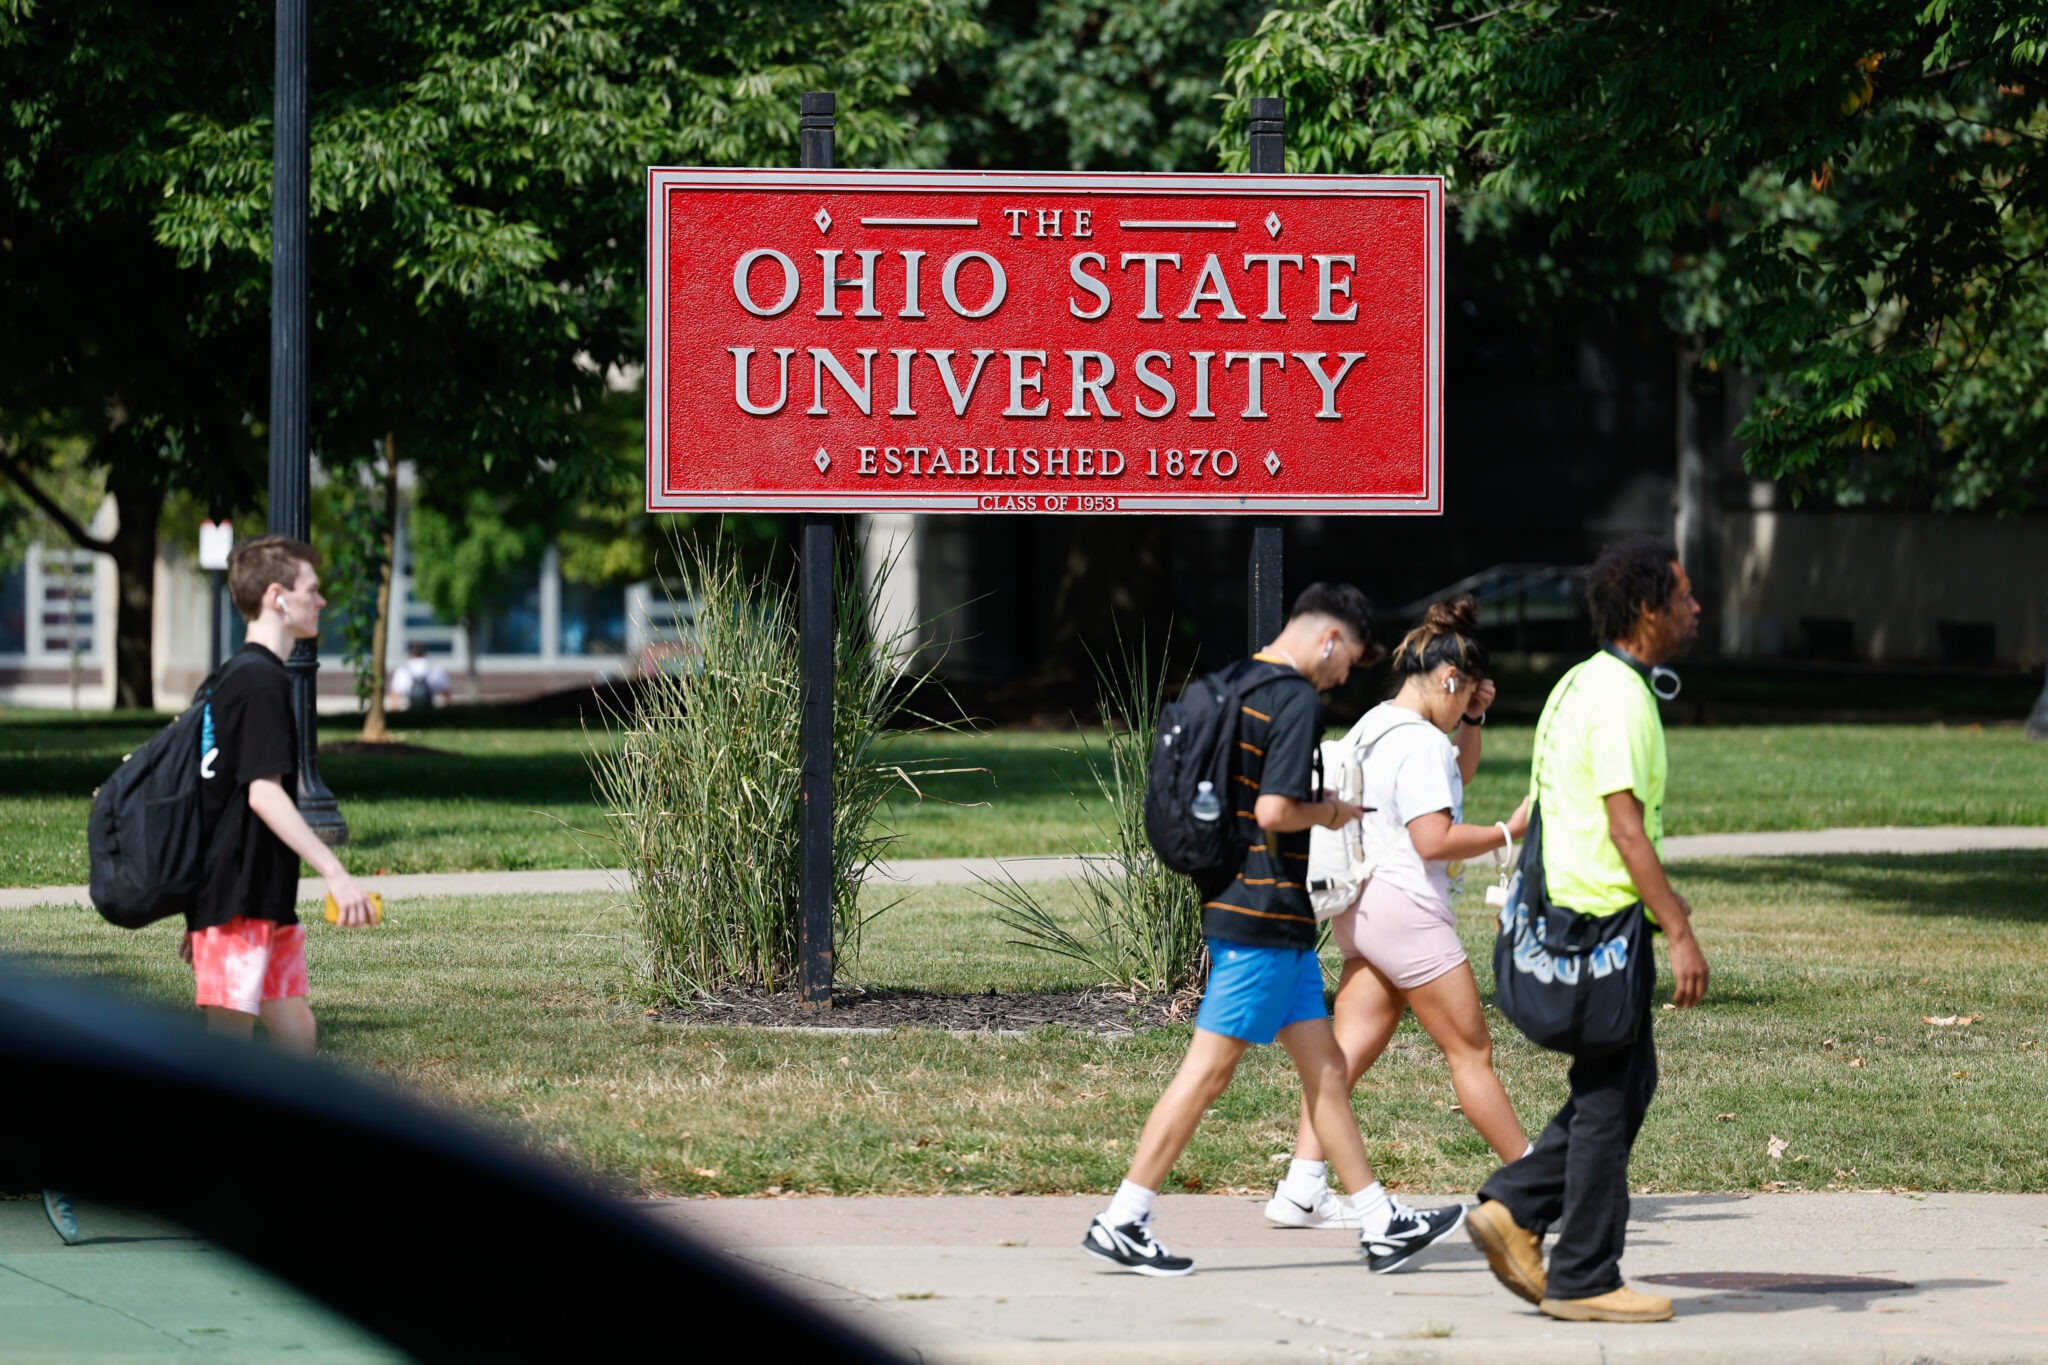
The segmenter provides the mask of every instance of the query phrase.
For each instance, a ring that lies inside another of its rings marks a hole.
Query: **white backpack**
[[[1318,825],[1310,830],[1308,890],[1316,920],[1325,922],[1353,907],[1385,855],[1388,839],[1405,831],[1369,815],[1335,830]],[[1368,712],[1344,737],[1321,744],[1325,779],[1340,799],[1359,805],[1363,794],[1363,769],[1375,744],[1389,733],[1408,724],[1429,725],[1421,715],[1403,708],[1381,705]]]

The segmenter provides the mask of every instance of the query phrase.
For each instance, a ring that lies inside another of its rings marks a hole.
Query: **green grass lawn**
[[[2036,825],[2048,823],[2048,745],[2026,741],[2018,727],[1824,725],[1820,726],[1674,727],[1668,733],[1671,773],[1665,808],[1667,833],[1683,834],[1887,825]],[[999,732],[903,736],[894,743],[906,755],[957,760],[958,766],[982,769],[923,782],[925,800],[892,802],[885,816],[902,834],[905,856],[985,856],[1064,852],[1089,846],[1099,805],[1081,756],[1079,734]],[[1505,818],[1526,789],[1533,727],[1489,725],[1481,771],[1467,793],[1467,818],[1482,821]]]
[[[2048,824],[2048,746],[2027,742],[2017,727],[1841,726],[1677,727],[1669,732],[1672,777],[1666,805],[1667,831],[1673,834],[1887,824]],[[606,866],[614,863],[591,792],[585,747],[611,742],[601,730],[587,734],[573,723],[493,725],[488,711],[434,716],[429,727],[398,735],[435,753],[331,754],[321,765],[351,827],[350,867],[369,873]],[[901,835],[892,857],[1047,855],[1095,848],[1100,804],[1082,758],[1080,733],[996,732],[897,735],[885,755],[971,770],[925,780],[886,806],[880,818]],[[11,832],[0,848],[0,885],[77,884],[87,879],[83,830],[91,791],[127,752],[154,732],[160,717],[0,713],[0,825]],[[1499,723],[1487,730],[1488,756],[1468,796],[1468,815],[1477,821],[1505,817],[1526,784],[1531,729]],[[330,721],[322,732],[330,740],[352,736],[354,727]]]
[[[351,830],[349,866],[370,873],[609,866],[612,862],[591,792],[584,734],[572,721],[548,727],[450,727],[396,731],[397,737],[434,753],[324,754],[320,771],[338,797]],[[77,718],[17,713],[0,715],[0,822],[18,833],[0,846],[0,885],[79,884],[87,875],[83,830],[92,791],[128,752],[147,739],[167,718],[142,715]],[[323,742],[355,738],[357,725],[329,719],[322,726]]]
[[[1114,1042],[1052,1029],[1012,1038],[912,1031],[846,1036],[679,1026],[646,1018],[628,990],[625,913],[601,896],[420,901],[396,906],[385,928],[350,933],[315,924],[310,953],[324,1043],[335,1055],[492,1122],[633,1192],[695,1194],[1109,1191],[1120,1176],[1139,1126],[1185,1049],[1185,1026]],[[1715,973],[1707,1007],[1658,1015],[1663,1086],[1636,1152],[1631,1181],[1639,1190],[1889,1188],[2048,1191],[2048,1076],[2039,1033],[2048,1027],[2046,853],[1899,859],[1744,860],[1689,864],[1680,872]],[[968,888],[927,888],[875,922],[842,980],[952,991],[1082,987],[1070,965],[1012,947]],[[1399,1189],[1469,1191],[1491,1166],[1482,1144],[1457,1115],[1442,1061],[1411,1023],[1356,1094],[1373,1161]],[[1277,1052],[1257,1049],[1175,1173],[1178,1189],[1263,1190],[1290,1144],[1296,1091]],[[119,933],[80,909],[42,909],[0,918],[0,946],[52,968],[110,981],[173,1007],[190,998],[169,930]],[[1540,1124],[1562,1098],[1562,1061],[1525,1045],[1496,1019],[1500,1068],[1528,1126]],[[1462,921],[1485,990],[1490,930],[1474,885]],[[1981,1015],[1970,1025],[1932,1027],[1922,1018]],[[1778,1161],[1767,1154],[1773,1136],[1790,1143]]]

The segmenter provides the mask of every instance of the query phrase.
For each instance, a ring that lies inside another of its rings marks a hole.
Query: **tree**
[[[376,458],[331,471],[324,487],[316,490],[313,511],[316,536],[324,551],[323,594],[329,599],[342,644],[343,661],[354,671],[356,695],[363,708],[362,743],[382,743],[390,740],[384,699],[399,493],[399,470],[394,438],[387,434]]]
[[[1000,5],[991,10],[987,43],[915,92],[920,142],[941,147],[948,165],[1005,170],[1198,171],[1213,167],[1221,109],[1217,101],[1223,43],[1251,34],[1271,0],[1046,0],[1034,5]]]
[[[216,309],[203,276],[179,269],[173,254],[154,241],[150,220],[161,200],[160,156],[173,108],[222,109],[247,93],[235,71],[241,50],[260,34],[245,14],[100,0],[49,13],[20,0],[0,7],[0,165],[0,423],[0,470],[17,497],[41,509],[74,544],[111,556],[117,569],[115,686],[117,706],[151,705],[153,582],[157,519],[169,489],[183,488],[217,511],[248,503],[260,450],[251,413],[260,410],[263,328],[221,326],[202,339],[193,324]],[[110,537],[98,538],[62,504],[63,449],[82,442],[85,467],[102,478],[119,522]]]
[[[338,467],[391,432],[426,476],[546,485],[562,500],[589,489],[604,463],[577,443],[576,410],[597,392],[605,369],[638,356],[643,168],[650,163],[793,161],[797,91],[832,83],[848,102],[839,141],[845,163],[909,160],[913,132],[896,107],[912,84],[983,39],[970,0],[847,5],[817,0],[767,7],[739,1],[509,8],[476,0],[432,0],[409,6],[339,0],[314,12],[311,283],[314,442]],[[0,343],[0,471],[36,502],[54,437],[84,435],[120,511],[120,532],[102,545],[71,524],[73,539],[114,555],[120,572],[118,675],[122,704],[147,704],[155,518],[168,489],[191,490],[218,514],[250,506],[260,470],[269,266],[271,7],[262,0],[229,0],[202,8],[97,0],[57,9],[14,0],[0,5],[0,184],[0,304],[10,322]]]
[[[1699,343],[1702,363],[1758,375],[1762,387],[1740,430],[1752,470],[1844,501],[1882,499],[1938,508],[2025,508],[2043,492],[2048,399],[2041,339],[2048,311],[2048,11],[2007,0],[1878,0],[1846,8],[1814,1],[1711,0],[1690,6],[1489,5],[1473,0],[1328,0],[1278,11],[1229,52],[1227,128],[1241,128],[1251,94],[1285,94],[1290,104],[1290,164],[1303,170],[1435,173],[1448,177],[1469,234],[1483,234],[1536,215],[1559,241],[1587,242],[1619,264],[1625,288],[1649,288],[1672,327]],[[1243,166],[1238,137],[1225,133],[1225,164]]]

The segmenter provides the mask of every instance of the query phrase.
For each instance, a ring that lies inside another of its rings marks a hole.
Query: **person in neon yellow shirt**
[[[1663,667],[1695,639],[1701,609],[1673,547],[1644,535],[1607,548],[1590,571],[1586,598],[1602,650],[1564,675],[1545,704],[1532,766],[1542,821],[1541,862],[1552,905],[1594,916],[1618,914],[1640,902],[1668,940],[1675,1006],[1688,1008],[1704,998],[1709,972],[1685,901],[1673,890],[1660,862],[1668,760],[1657,705],[1659,683],[1676,677]],[[1671,1302],[1627,1287],[1619,1270],[1628,1213],[1627,1159],[1656,1087],[1657,1069],[1651,1021],[1644,1019],[1631,1046],[1599,1056],[1574,1056],[1569,1074],[1570,1098],[1526,1155],[1488,1178],[1467,1224],[1498,1280],[1549,1316],[1570,1321],[1645,1322],[1671,1318]],[[1563,1223],[1546,1272],[1540,1242],[1551,1224]],[[1654,972],[1654,958],[1643,956],[1640,969]]]

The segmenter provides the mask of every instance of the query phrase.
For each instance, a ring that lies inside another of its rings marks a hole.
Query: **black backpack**
[[[1284,665],[1246,659],[1190,683],[1177,700],[1164,706],[1151,760],[1144,810],[1147,839],[1168,869],[1201,879],[1235,870],[1251,843],[1256,827],[1235,814],[1230,777],[1244,695],[1280,676],[1308,680]],[[1199,818],[1193,809],[1205,783],[1218,804],[1215,818]]]
[[[408,693],[408,710],[432,710],[434,703],[434,690],[429,676],[423,672],[416,672],[411,680]]]
[[[127,757],[95,792],[88,822],[89,890],[93,904],[107,922],[133,930],[192,908],[204,874],[204,844],[201,819],[202,766],[207,758],[202,741],[209,737],[208,699],[243,656],[238,654],[201,685],[190,708]]]

